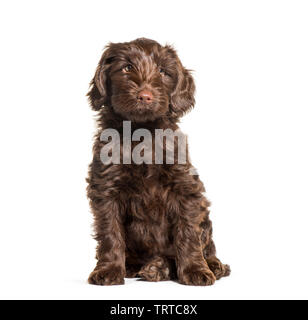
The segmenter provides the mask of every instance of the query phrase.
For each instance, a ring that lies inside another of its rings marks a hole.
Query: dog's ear
[[[170,110],[171,116],[176,117],[180,117],[194,107],[195,101],[194,97],[195,89],[195,84],[192,76],[189,70],[185,69],[178,58],[177,67],[177,82],[174,90],[171,95]]]
[[[93,110],[98,111],[106,103],[107,97],[107,86],[108,70],[111,64],[112,59],[111,58],[111,48],[112,44],[109,44],[106,48],[98,64],[95,74],[94,78],[91,80],[89,92],[87,94],[90,104]]]

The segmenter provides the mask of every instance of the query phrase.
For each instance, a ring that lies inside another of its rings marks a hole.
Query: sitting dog
[[[123,122],[129,122],[132,130],[144,129],[154,134],[156,129],[177,131],[179,118],[193,107],[195,86],[190,72],[183,67],[174,49],[169,45],[163,46],[152,40],[141,38],[130,42],[109,44],[101,57],[94,77],[90,84],[89,101],[93,110],[97,111],[98,129],[93,149],[93,161],[90,165],[87,191],[94,218],[95,238],[98,242],[96,255],[97,265],[89,277],[89,283],[99,285],[114,285],[123,284],[125,277],[140,277],[148,281],[175,280],[182,284],[203,286],[211,285],[217,280],[230,274],[230,268],[216,257],[215,247],[212,237],[212,225],[209,219],[209,202],[204,196],[204,187],[198,176],[192,173],[193,168],[189,160],[182,164],[175,155],[173,163],[167,162],[165,154],[163,163],[136,163],[123,161],[124,155],[128,148],[124,147]],[[120,135],[114,146],[118,148],[121,161],[114,163],[102,163],[101,151],[110,141],[102,138],[102,132],[106,129],[116,130]],[[158,147],[156,138],[152,148],[159,147],[166,152],[168,144],[164,139]],[[174,154],[179,148],[179,139],[174,141]],[[136,146],[136,141],[131,141],[131,147]]]

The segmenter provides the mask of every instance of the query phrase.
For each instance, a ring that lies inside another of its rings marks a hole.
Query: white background
[[[308,128],[308,1],[179,1],[54,1],[11,1],[0,3],[0,134],[1,138],[0,195],[0,298],[79,299],[264,299],[307,298],[308,274],[307,244],[308,240],[308,155],[307,146]],[[207,189],[207,196],[213,203],[211,213],[219,258],[232,266],[232,276],[221,280],[211,287],[189,287],[170,282],[150,283],[127,279],[125,286],[105,287],[91,286],[85,281],[95,265],[95,243],[91,236],[92,219],[85,193],[87,168],[91,159],[92,137],[95,130],[94,114],[88,106],[85,95],[104,46],[109,42],[129,41],[139,37],[152,38],[164,44],[168,42],[176,47],[184,65],[194,71],[197,89],[195,110],[183,119],[181,126],[189,138],[192,159]]]

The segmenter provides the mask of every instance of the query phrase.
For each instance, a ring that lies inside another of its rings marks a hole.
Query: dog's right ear
[[[111,64],[111,48],[112,44],[109,44],[106,48],[100,60],[96,70],[95,75],[90,84],[90,89],[87,95],[91,106],[94,111],[100,110],[102,106],[106,103],[107,97],[107,86],[108,70]]]

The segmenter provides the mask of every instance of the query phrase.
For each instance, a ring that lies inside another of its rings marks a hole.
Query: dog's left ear
[[[110,43],[106,48],[98,64],[94,77],[90,83],[90,89],[87,95],[89,99],[90,104],[93,110],[98,111],[106,103],[107,99],[107,84],[108,70],[111,64],[111,50],[112,44]]]
[[[185,69],[182,65],[178,59],[177,76],[177,83],[174,90],[171,95],[171,101],[170,106],[171,116],[176,117],[180,117],[190,110],[194,106],[195,102],[194,96],[195,90],[195,86],[193,78],[189,70]]]

